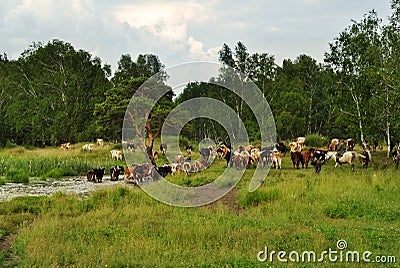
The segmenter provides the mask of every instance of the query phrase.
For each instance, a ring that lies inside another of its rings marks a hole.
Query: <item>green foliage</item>
[[[5,179],[7,182],[18,183],[28,183],[29,181],[29,173],[22,169],[9,169],[6,174]]]
[[[256,206],[261,204],[265,202],[271,202],[279,199],[281,195],[279,189],[275,188],[267,189],[263,188],[259,188],[259,189],[253,192],[249,192],[245,193],[239,198],[238,203],[244,207],[252,206]]]
[[[305,142],[306,146],[311,147],[323,147],[325,148],[329,142],[329,140],[328,138],[318,134],[310,134],[312,135],[308,135],[304,138],[306,138]]]
[[[55,179],[60,178],[64,176],[76,176],[77,174],[78,173],[70,168],[55,168],[50,170],[49,171],[40,177],[43,179],[49,178],[53,178]]]

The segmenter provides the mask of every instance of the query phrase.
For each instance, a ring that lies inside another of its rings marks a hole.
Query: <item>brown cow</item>
[[[308,168],[308,164],[311,158],[311,151],[309,150],[304,150],[300,152],[301,156],[301,159],[300,159],[302,166],[303,169],[305,165],[306,168]]]

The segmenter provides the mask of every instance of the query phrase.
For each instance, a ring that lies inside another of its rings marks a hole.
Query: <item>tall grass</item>
[[[257,253],[267,247],[271,251],[310,251],[321,252],[330,248],[335,250],[337,240],[346,239],[349,250],[370,251],[375,255],[393,255],[400,258],[400,194],[399,172],[391,165],[385,170],[363,169],[358,162],[354,173],[348,165],[334,170],[334,162],[329,162],[323,166],[320,174],[316,174],[312,169],[294,170],[288,154],[283,160],[283,170],[271,170],[263,185],[253,193],[247,192],[254,168],[247,170],[231,196],[206,206],[195,208],[182,208],[165,205],[150,197],[138,188],[126,186],[98,191],[87,199],[79,200],[77,196],[60,193],[51,197],[39,198],[20,198],[7,202],[0,203],[0,230],[19,232],[12,249],[20,258],[16,266],[25,267],[58,267],[62,266],[81,267],[258,267],[316,267],[315,263],[292,263],[268,262],[261,264],[257,259]],[[183,175],[168,178],[174,182],[185,184],[185,178],[194,182],[211,179],[220,174],[224,164],[221,160],[203,173],[187,177]],[[319,267],[360,267],[361,263],[331,263],[326,259]],[[396,267],[396,264],[386,263],[381,267]],[[377,159],[385,155],[374,154]]]

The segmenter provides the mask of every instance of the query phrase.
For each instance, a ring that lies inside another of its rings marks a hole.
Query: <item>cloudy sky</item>
[[[104,63],[112,64],[114,70],[121,55],[129,52],[135,60],[138,54],[151,53],[157,55],[166,67],[186,62],[199,60],[218,61],[217,52],[225,42],[233,49],[237,41],[242,41],[250,52],[264,52],[274,55],[277,63],[281,64],[283,59],[293,59],[302,54],[307,54],[321,62],[330,42],[345,28],[350,25],[352,19],[358,20],[370,10],[375,9],[381,18],[386,19],[390,14],[390,0],[283,0],[245,1],[237,0],[183,1],[105,0],[1,0],[0,19],[0,53],[5,52],[9,58],[16,59],[34,41],[45,43],[56,38],[70,43],[77,49],[83,49],[101,58]]]

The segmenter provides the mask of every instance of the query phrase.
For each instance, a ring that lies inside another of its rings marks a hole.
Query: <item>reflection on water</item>
[[[67,194],[76,194],[81,198],[85,197],[89,195],[93,192],[99,189],[125,184],[123,180],[115,181],[111,181],[109,176],[103,176],[103,183],[95,183],[87,181],[87,177],[66,177],[58,179],[48,179],[45,181],[33,180],[28,184],[10,183],[0,186],[0,202],[3,201],[9,200],[15,197],[22,196],[49,196],[57,192],[63,192]]]

